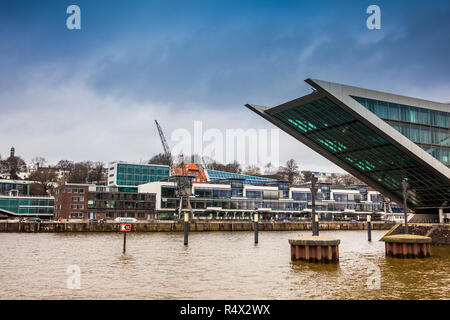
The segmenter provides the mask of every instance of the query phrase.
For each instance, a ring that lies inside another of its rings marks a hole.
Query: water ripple
[[[183,246],[183,233],[129,233],[127,239],[127,252],[122,254],[123,236],[117,233],[74,233],[62,234],[50,233],[30,234],[0,233],[2,248],[0,252],[0,299],[7,299],[448,299],[450,284],[448,269],[450,261],[450,247],[432,247],[433,257],[428,259],[401,260],[384,257],[384,244],[378,241],[368,242],[364,231],[320,232],[341,239],[340,252],[340,263],[336,265],[321,265],[290,261],[290,251],[287,239],[300,235],[296,232],[260,232],[258,246],[253,245],[253,232],[230,232],[190,233],[188,247]],[[81,270],[81,288],[77,290],[67,290],[68,265],[78,265]],[[380,288],[368,288],[368,278],[379,271]],[[386,232],[373,230],[372,239],[379,239]]]

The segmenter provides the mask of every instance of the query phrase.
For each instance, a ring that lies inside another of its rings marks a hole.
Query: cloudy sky
[[[243,106],[247,103],[273,106],[312,92],[303,79],[314,78],[444,102],[450,101],[450,1],[408,1],[261,1],[231,0],[147,1],[25,1],[1,1],[0,9],[0,153],[4,158],[13,144],[16,152],[27,161],[36,156],[42,156],[55,164],[59,159],[104,161],[122,160],[133,162],[144,161],[163,150],[153,120],[160,121],[171,148],[177,143],[171,139],[173,131],[181,128],[193,131],[194,121],[202,121],[204,129],[273,129],[273,126]],[[342,171],[325,159],[284,133],[280,131],[280,162],[295,158],[302,169],[333,171]],[[381,9],[381,30],[370,30],[366,28],[367,6],[377,4]],[[67,30],[67,6],[77,4],[81,9],[81,30]]]

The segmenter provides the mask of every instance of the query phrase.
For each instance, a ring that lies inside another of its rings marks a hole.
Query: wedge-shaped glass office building
[[[338,84],[307,78],[306,82],[314,88],[314,92],[305,96],[274,107],[251,105],[246,106],[334,163],[398,203],[402,203],[402,180],[407,179],[410,185],[408,205],[417,212],[436,213],[437,208],[450,208],[450,105]]]

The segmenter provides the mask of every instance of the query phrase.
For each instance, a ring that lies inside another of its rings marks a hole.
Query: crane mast
[[[155,120],[155,121],[160,138],[162,145],[163,145],[164,153],[170,163],[170,167],[172,167],[172,157],[171,152],[166,140],[163,132],[157,120]]]

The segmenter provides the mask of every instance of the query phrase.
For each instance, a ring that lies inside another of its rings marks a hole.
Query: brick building
[[[149,193],[127,192],[119,192],[118,187],[113,187],[99,186],[87,184],[67,184],[57,187],[55,197],[55,218],[72,219],[103,219],[112,220],[118,217],[131,217],[140,220],[147,220],[155,217],[155,194]]]

